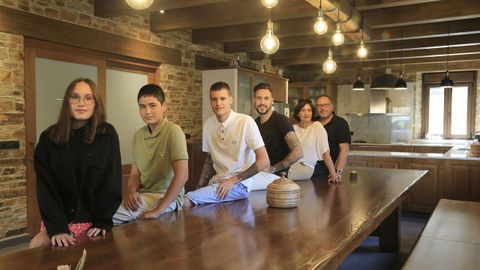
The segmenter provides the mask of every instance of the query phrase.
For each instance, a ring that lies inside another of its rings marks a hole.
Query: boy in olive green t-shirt
[[[158,85],[148,84],[140,89],[137,99],[141,118],[147,125],[136,132],[134,136],[132,145],[133,153],[133,161],[127,185],[127,196],[113,218],[113,223],[117,225],[137,219],[143,219],[158,218],[161,214],[182,208],[182,201],[184,193],[184,185],[188,179],[188,157],[185,136],[181,128],[165,117],[166,105],[163,91]]]

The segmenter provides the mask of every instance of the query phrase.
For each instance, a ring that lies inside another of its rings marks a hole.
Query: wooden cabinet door
[[[445,189],[446,187],[445,197],[450,199],[472,201],[480,201],[480,168],[479,161],[461,161],[447,160],[446,163],[446,176]]]
[[[407,209],[410,210],[424,212],[432,212],[439,200],[439,199],[443,197],[445,175],[444,170],[445,162],[444,160],[422,159],[407,159],[404,168],[418,170],[428,170],[427,175],[418,183],[414,187],[407,200]]]
[[[404,160],[403,158],[398,158],[380,157],[375,157],[373,160],[373,167],[380,168],[392,168],[396,169],[403,168]]]
[[[373,162],[373,158],[369,157],[355,156],[348,156],[347,162],[348,166],[353,167],[372,167]]]

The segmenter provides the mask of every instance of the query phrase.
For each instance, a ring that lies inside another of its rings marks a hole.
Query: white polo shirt
[[[304,164],[314,168],[318,160],[323,160],[323,154],[329,150],[328,137],[327,133],[323,125],[316,121],[314,121],[311,125],[306,128],[305,129],[296,124],[294,125],[294,129],[299,140],[302,146],[304,157],[296,162],[303,162]]]
[[[210,154],[212,158],[214,168],[217,173],[210,181],[217,179],[223,179],[228,178],[240,172],[247,170],[255,161],[255,155],[254,150],[265,146],[258,128],[254,120],[248,115],[237,113],[232,110],[226,120],[221,124],[215,116],[210,117],[205,123],[203,127],[203,139],[202,150]],[[252,185],[253,178],[249,178],[241,182],[250,190]]]

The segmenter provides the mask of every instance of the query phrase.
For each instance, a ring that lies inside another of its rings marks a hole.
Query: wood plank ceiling
[[[318,69],[322,62],[326,59],[328,48],[332,46],[335,60],[339,66],[358,66],[360,61],[356,54],[360,37],[358,30],[362,24],[369,53],[367,59],[363,60],[362,67],[375,67],[386,64],[387,56],[390,64],[410,64],[445,63],[449,51],[449,61],[454,62],[480,60],[480,0],[322,0],[323,9],[331,11],[324,14],[330,23],[328,33],[321,37],[312,30],[318,13],[319,0],[279,0],[279,5],[270,10],[262,6],[259,0],[155,0],[154,4],[144,12],[150,12],[150,27],[152,32],[164,32],[188,29],[192,31],[192,42],[202,44],[213,42],[220,42],[224,44],[224,51],[231,53],[246,52],[255,60],[270,58],[273,65],[289,70],[299,70]],[[132,14],[139,12],[128,7],[123,0],[95,0],[95,15],[103,17],[111,17]],[[270,17],[274,23],[274,32],[280,40],[280,48],[274,55],[266,55],[260,51],[259,42],[265,33],[266,22]],[[337,19],[337,10],[332,11],[336,7],[340,8],[340,21],[353,18],[341,26],[346,33],[346,43],[335,48],[331,45],[331,38]],[[164,14],[159,13],[160,9],[166,10]]]

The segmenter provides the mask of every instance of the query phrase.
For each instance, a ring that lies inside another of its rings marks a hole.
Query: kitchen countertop
[[[403,152],[374,151],[365,151],[353,150],[349,151],[349,156],[361,156],[384,157],[392,157],[411,158],[434,159],[457,160],[467,160],[480,161],[480,157],[470,157],[470,150],[466,149],[464,145],[455,145],[450,150],[445,153],[425,153]],[[407,145],[414,146],[417,144],[396,144],[399,145]],[[394,144],[378,144],[379,146],[382,145],[396,145]],[[450,145],[439,144],[436,146],[448,146]],[[421,145],[426,145],[424,144],[418,144]],[[361,143],[357,145],[362,145]],[[430,146],[435,146],[434,144]]]

